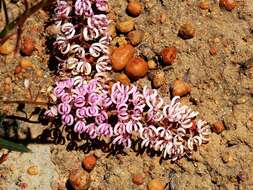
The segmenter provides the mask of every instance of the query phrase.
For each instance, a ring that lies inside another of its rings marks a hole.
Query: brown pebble
[[[141,14],[142,10],[142,5],[138,2],[129,2],[127,6],[127,9],[126,10],[129,15],[133,17],[137,17]]]
[[[118,31],[122,33],[127,33],[133,30],[135,25],[134,21],[131,19],[130,20],[122,21],[118,21],[116,26]]]
[[[199,8],[205,10],[209,9],[209,3],[204,1],[203,1],[199,3],[198,6]]]
[[[140,57],[133,57],[135,58],[131,59],[129,63],[127,64],[126,69],[126,73],[129,78],[136,80],[143,77],[147,74],[148,70],[148,65],[146,61]]]
[[[31,37],[27,36],[25,36],[21,45],[21,53],[27,56],[30,56],[35,49],[35,45],[34,41]]]
[[[172,91],[172,95],[175,96],[183,96],[191,92],[191,90],[188,84],[180,80],[175,80],[174,84],[173,82]]]
[[[38,167],[39,166],[31,166],[27,169],[27,173],[30,175],[38,175],[39,172]]]
[[[112,66],[115,71],[119,71],[123,69],[132,58],[133,58],[135,51],[133,46],[128,44],[129,45],[123,45],[122,47],[116,48],[113,51],[111,57],[111,62]]]
[[[22,72],[22,67],[19,65],[17,65],[14,70],[14,74],[18,74]]]
[[[148,63],[148,68],[152,70],[155,69],[157,69],[157,65],[155,61],[154,60],[150,60],[146,63]]]
[[[176,55],[177,49],[174,47],[170,47],[168,48],[163,48],[160,54],[164,65],[168,65],[172,64],[175,59],[176,59]]]
[[[211,49],[210,47],[209,53],[212,55],[216,55],[217,53],[217,49],[213,47]]]
[[[14,52],[15,48],[15,45],[9,40],[7,40],[4,44],[0,46],[0,54],[5,55],[7,55],[13,52]]]
[[[122,84],[126,84],[127,85],[131,83],[131,82],[127,75],[123,73],[121,74],[120,74],[116,76],[116,80],[122,83]]]
[[[83,170],[79,169],[75,169],[70,172],[69,178],[69,182],[73,189],[76,190],[88,190],[90,186],[91,180],[89,173]]]
[[[152,81],[152,85],[154,88],[158,88],[165,84],[165,75],[164,71],[160,70],[158,71],[153,74]]]
[[[148,184],[148,190],[165,190],[165,185],[161,180],[157,179],[155,179],[151,180]]]
[[[236,7],[236,3],[235,0],[220,0],[219,3],[220,7],[224,7],[226,10],[231,11]]]
[[[87,171],[91,171],[96,165],[96,157],[92,155],[87,155],[89,156],[85,156],[82,162],[82,163],[84,167]]]
[[[142,175],[140,174],[135,174],[137,175],[133,175],[132,178],[132,182],[137,185],[142,185],[144,183],[144,179]]]
[[[28,59],[21,59],[19,63],[21,67],[25,69],[29,68],[33,68],[34,66],[32,62]]]
[[[190,23],[185,23],[187,24],[182,25],[179,30],[179,33],[178,34],[181,38],[187,40],[185,39],[190,39],[194,37],[195,35],[195,31],[196,31],[194,26]]]
[[[144,32],[140,30],[137,30],[129,32],[127,36],[130,41],[133,46],[134,44],[134,46],[139,44],[143,39],[144,35]]]
[[[218,134],[225,130],[225,129],[224,125],[222,121],[218,121],[214,123],[213,122],[212,128],[211,126],[212,131]]]

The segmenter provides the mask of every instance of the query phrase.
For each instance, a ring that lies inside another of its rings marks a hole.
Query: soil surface
[[[94,169],[90,172],[91,178],[90,190],[118,190],[147,189],[147,185],[151,179],[159,178],[165,184],[167,190],[253,190],[253,40],[253,5],[252,0],[238,0],[236,8],[232,12],[220,7],[217,1],[207,0],[209,7],[206,11],[198,7],[200,1],[192,0],[140,0],[144,8],[140,16],[134,18],[135,28],[145,31],[144,39],[136,48],[138,54],[148,60],[154,59],[159,65],[159,69],[166,71],[166,83],[157,90],[165,97],[170,98],[170,87],[177,78],[182,80],[187,76],[187,82],[191,88],[191,93],[182,98],[184,103],[200,113],[199,117],[207,121],[211,125],[218,121],[222,121],[226,129],[218,134],[213,132],[210,136],[210,142],[202,146],[194,153],[175,162],[167,160],[161,160],[158,156],[147,153],[139,154],[133,149],[125,152],[108,152],[100,146],[90,142],[78,139],[76,135],[58,127],[38,122],[39,114],[32,114],[36,106],[41,113],[46,106],[26,104],[22,107],[17,104],[3,103],[2,101],[21,101],[35,100],[41,102],[47,102],[47,98],[55,77],[50,60],[50,41],[55,32],[50,22],[49,9],[40,10],[26,21],[23,29],[21,44],[26,36],[33,37],[36,49],[29,57],[12,51],[6,55],[0,55],[0,113],[6,115],[6,122],[12,124],[7,126],[1,126],[0,135],[23,143],[27,143],[32,152],[23,154],[14,152],[10,153],[7,160],[0,164],[0,190],[7,190],[25,189],[30,190],[59,190],[70,189],[67,181],[70,171],[77,168],[81,168],[81,161],[86,154],[95,154],[97,158],[97,163]],[[119,19],[127,17],[126,10],[127,0],[108,0],[111,7],[109,17],[113,19],[112,24]],[[159,55],[163,47],[177,47],[177,57],[174,63],[169,67],[164,68],[160,63]],[[193,38],[185,40],[178,36],[179,28],[186,23],[191,23],[196,32]],[[10,14],[15,18],[23,8],[20,2],[16,4],[7,3],[8,8],[12,10]],[[137,186],[132,181],[132,175],[141,174],[144,178],[144,184]],[[31,65],[17,72],[17,67],[22,59],[30,61]],[[150,80],[146,77],[136,82],[140,85],[151,85]],[[30,166],[36,166],[37,171],[36,175],[30,175],[27,171]],[[10,48],[15,49],[15,34],[8,42]],[[4,27],[4,16],[1,12],[0,27]],[[216,54],[210,55],[210,48],[215,48]],[[30,84],[29,89],[24,86],[28,79]],[[33,123],[26,121],[26,115]],[[7,150],[1,150],[3,154]],[[117,35],[125,38],[122,34]]]

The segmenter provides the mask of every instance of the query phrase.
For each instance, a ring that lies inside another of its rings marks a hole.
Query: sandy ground
[[[172,190],[249,190],[253,189],[253,48],[253,5],[252,0],[246,0],[238,1],[237,7],[231,12],[220,8],[218,3],[210,0],[209,10],[202,10],[197,6],[200,1],[192,0],[181,1],[177,0],[140,0],[145,7],[142,14],[134,20],[136,29],[141,29],[145,31],[145,36],[141,44],[136,47],[139,55],[144,56],[147,60],[156,59],[163,47],[175,46],[178,52],[176,60],[170,69],[166,71],[166,84],[158,91],[164,96],[169,97],[169,88],[175,79],[182,79],[189,69],[189,84],[191,88],[191,94],[184,97],[189,106],[200,113],[200,117],[212,124],[217,121],[223,121],[226,129],[220,134],[212,133],[210,142],[202,146],[191,156],[172,163],[168,161],[160,161],[159,157],[151,156],[146,153],[139,155],[132,149],[124,153],[112,154],[102,151],[100,147],[89,146],[89,142],[80,141],[73,135],[56,127],[17,120],[18,130],[9,128],[6,133],[1,129],[1,135],[17,138],[22,142],[28,143],[33,152],[28,154],[10,153],[9,158],[0,165],[0,189],[7,190],[22,189],[23,182],[29,185],[24,189],[49,190],[60,190],[67,189],[66,182],[70,170],[78,168],[84,155],[94,153],[98,158],[96,167],[91,172],[91,190],[114,190],[147,189],[147,183],[154,178],[158,178],[167,184],[166,188]],[[0,99],[5,100],[26,100],[31,98],[28,91],[24,87],[24,79],[30,79],[33,97],[39,92],[38,100],[47,102],[47,93],[54,78],[54,74],[49,70],[48,65],[50,54],[47,50],[49,36],[53,33],[48,22],[49,18],[47,11],[41,10],[26,21],[23,36],[30,35],[35,41],[36,49],[31,56],[24,56],[11,54],[0,56]],[[112,10],[109,14],[116,19],[126,16],[127,0],[109,0]],[[177,36],[180,26],[187,22],[192,23],[196,30],[196,34],[192,39],[184,40]],[[13,115],[23,117],[24,113],[16,111],[16,104],[0,104],[0,112],[9,116]],[[29,59],[33,66],[25,69],[20,73],[14,75],[15,69],[21,59]],[[140,186],[133,184],[131,177],[140,172],[144,177],[144,184]],[[27,174],[26,169],[35,164],[38,168],[38,174],[33,176]],[[35,105],[26,105],[24,111],[28,114],[32,113]],[[146,77],[137,82],[150,85],[150,81]],[[211,56],[209,52],[210,48],[217,48],[217,54]],[[37,121],[38,116],[34,115],[31,120]],[[10,43],[15,45],[15,40],[11,39]],[[193,105],[190,99],[195,100]]]

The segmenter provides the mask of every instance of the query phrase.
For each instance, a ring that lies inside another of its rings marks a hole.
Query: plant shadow
[[[73,126],[62,126],[60,119],[52,121],[46,120],[44,112],[45,114],[46,109],[40,109],[36,106],[31,114],[26,113],[24,110],[25,105],[18,105],[17,111],[24,113],[24,117],[16,115],[8,115],[0,114],[0,137],[13,142],[22,144],[26,145],[33,144],[45,144],[64,145],[67,151],[80,151],[86,154],[98,149],[107,154],[106,157],[115,156],[119,154],[125,156],[128,154],[125,151],[123,146],[113,144],[109,141],[101,138],[91,139],[88,135],[83,133],[81,134],[76,133]],[[24,133],[25,138],[20,138],[19,134],[20,126],[20,122],[36,124],[32,127],[42,127],[44,128],[40,134],[34,138],[32,136],[31,128],[27,127]],[[154,151],[141,148],[141,142],[138,140],[132,142],[131,150],[135,152],[137,156],[144,155],[142,154],[146,153],[151,157],[157,156],[159,154]],[[32,115],[36,115],[37,120],[31,120]]]

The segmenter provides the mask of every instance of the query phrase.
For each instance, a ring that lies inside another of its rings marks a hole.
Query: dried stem
[[[31,101],[23,100],[17,101],[13,100],[15,101],[7,100],[6,101],[2,101],[3,103],[8,104],[29,104],[36,105],[47,106],[52,105],[48,102],[43,102]]]

